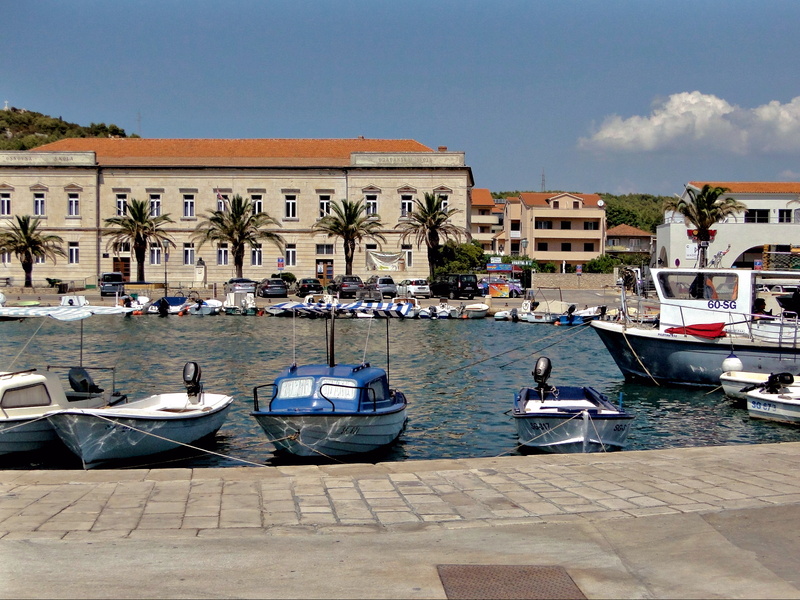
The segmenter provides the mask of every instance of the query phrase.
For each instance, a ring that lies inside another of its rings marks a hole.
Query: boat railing
[[[272,403],[277,396],[278,386],[274,383],[269,383],[256,386],[253,389],[254,409],[257,413],[260,410],[259,405],[259,388],[272,387],[272,395],[270,399],[269,406],[269,410],[273,409],[272,408]]]
[[[110,371],[112,379],[111,393],[112,397],[117,395],[116,382],[116,367],[103,367],[83,366],[81,367],[87,371]],[[55,369],[60,369],[69,370],[73,369],[77,365],[47,365],[46,370],[49,371]]]

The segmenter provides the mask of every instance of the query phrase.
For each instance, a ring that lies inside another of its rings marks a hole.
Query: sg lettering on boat
[[[342,435],[354,435],[358,433],[360,429],[360,426],[345,426],[340,429],[339,433]]]
[[[711,309],[717,310],[721,309],[726,310],[736,310],[736,300],[709,300],[707,304],[708,308]]]
[[[755,410],[760,410],[766,412],[777,412],[777,405],[767,402],[752,400],[749,407]]]
[[[614,427],[614,431],[623,431],[627,429],[627,424],[616,424]]]

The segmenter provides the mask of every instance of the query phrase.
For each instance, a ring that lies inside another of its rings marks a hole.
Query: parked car
[[[108,272],[106,273],[102,273],[98,282],[101,297],[104,296],[113,296],[117,294],[122,295],[124,292],[124,275],[120,272]]]
[[[296,295],[303,298],[312,294],[322,294],[324,290],[320,280],[316,278],[304,278],[298,281]]]
[[[378,291],[381,298],[391,298],[397,296],[397,287],[392,277],[384,275],[372,275],[367,281],[365,287],[371,291]]]
[[[255,293],[257,282],[253,280],[245,278],[231,278],[224,286],[224,290],[225,294],[237,292]]]
[[[449,274],[447,275],[438,277],[431,283],[430,287],[432,295],[440,297],[446,297],[451,299],[462,298],[472,299],[479,293],[477,279],[474,274]]]
[[[423,298],[431,298],[431,292],[430,287],[426,279],[406,279],[397,284],[397,294],[400,296]]]
[[[288,297],[288,286],[284,280],[279,278],[269,278],[261,280],[256,289],[256,295],[266,298],[267,297],[280,297],[284,298]]]
[[[328,286],[328,292],[337,295],[341,298],[349,297],[354,298],[361,292],[365,290],[364,284],[360,277],[356,275],[337,275]]]

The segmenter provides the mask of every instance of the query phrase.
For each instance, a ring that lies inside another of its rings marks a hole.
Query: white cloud
[[[654,152],[664,150],[713,150],[745,155],[763,155],[781,152],[800,153],[800,96],[785,104],[776,101],[751,109],[743,109],[715,96],[695,91],[675,94],[656,105],[649,116],[634,116],[624,119],[617,115],[607,117],[597,131],[589,137],[579,139],[578,144],[581,149],[610,152]]]

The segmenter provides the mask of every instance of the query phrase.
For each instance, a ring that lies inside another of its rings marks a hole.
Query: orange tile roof
[[[800,193],[800,182],[729,182],[691,181],[688,185],[701,189],[707,184],[713,187],[721,187],[726,188],[733,193],[778,194],[784,193],[795,194]]]
[[[626,224],[621,224],[611,228],[607,232],[607,236],[630,237],[654,237],[654,234]]]
[[[560,192],[556,193],[550,192],[539,193],[535,192],[524,192],[519,195],[525,205],[531,207],[537,206],[542,207],[549,206],[549,199],[558,198],[563,196],[580,198],[583,202],[585,207],[596,207],[601,198],[598,194],[577,194]]]
[[[490,190],[485,188],[473,188],[472,193],[472,199],[471,204],[475,207],[495,207],[495,201],[491,194]]]
[[[99,165],[148,165],[257,166],[347,166],[350,162],[350,154],[354,152],[434,152],[431,148],[413,140],[393,140],[360,138],[348,139],[157,139],[135,138],[67,138],[35,148],[30,151],[94,151]]]

